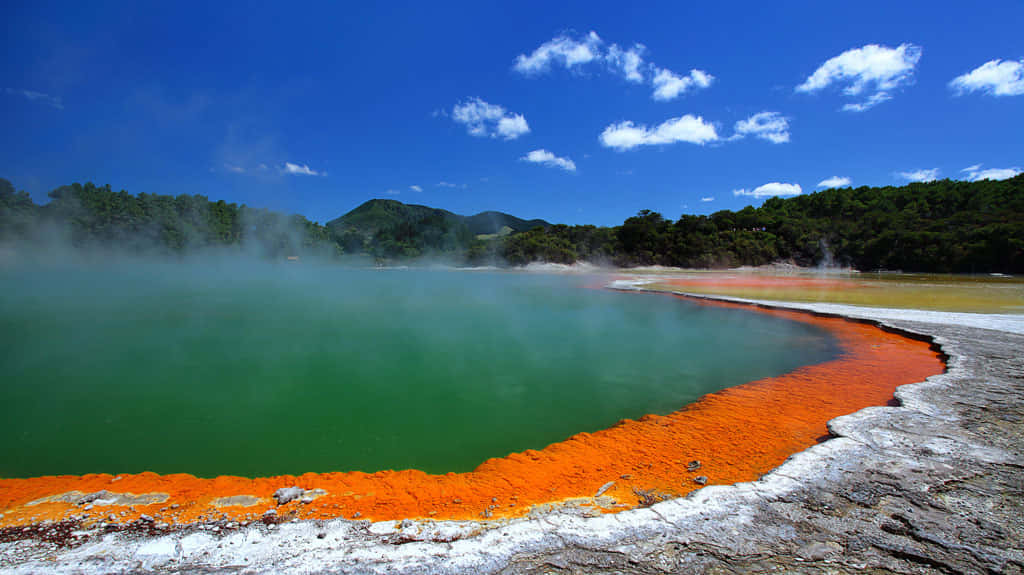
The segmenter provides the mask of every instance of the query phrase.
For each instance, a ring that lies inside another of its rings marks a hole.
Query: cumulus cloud
[[[702,202],[711,202],[715,200],[715,198],[713,197],[701,197],[700,200]]]
[[[753,115],[746,119],[737,122],[734,127],[735,133],[734,138],[742,138],[749,135],[764,139],[776,144],[789,142],[790,138],[789,127],[789,119],[777,112],[764,111]]]
[[[645,79],[641,68],[644,63],[642,55],[645,49],[644,45],[636,44],[631,48],[627,50],[620,49],[618,45],[613,44],[608,49],[605,59],[612,70],[620,74],[627,80],[636,83],[642,83]]]
[[[517,57],[514,68],[518,72],[529,75],[543,73],[550,69],[552,64],[561,65],[568,69],[602,58],[602,41],[596,33],[592,31],[579,41],[564,35],[555,38],[543,44],[533,51],[530,55],[522,54]]]
[[[794,90],[810,93],[821,91],[833,84],[846,86],[843,90],[845,95],[861,98],[866,95],[861,101],[847,104],[842,109],[846,111],[863,111],[889,99],[893,91],[912,82],[915,68],[921,57],[922,51],[920,47],[906,43],[894,48],[872,44],[846,51],[828,60]]]
[[[999,168],[981,169],[981,165],[977,164],[961,170],[971,181],[992,180],[1003,180],[1011,178],[1021,173],[1022,169],[1017,167],[1007,168]]]
[[[927,182],[937,180],[940,172],[938,168],[931,169],[922,169],[897,173],[896,176],[909,182]]]
[[[1024,59],[1017,61],[994,59],[971,71],[955,78],[949,84],[950,88],[958,95],[971,92],[980,92],[995,96],[1014,96],[1024,94]]]
[[[457,104],[453,108],[451,116],[455,122],[465,125],[469,134],[480,137],[488,136],[494,138],[501,137],[507,140],[513,140],[531,131],[523,115],[509,113],[502,106],[490,104],[479,98],[473,98],[465,102]]]
[[[670,119],[650,129],[645,125],[635,125],[631,120],[607,126],[601,134],[599,138],[603,146],[621,150],[626,150],[645,145],[661,145],[679,142],[687,142],[701,145],[719,140],[714,125],[705,121],[701,116],[686,115]]]
[[[818,187],[825,188],[836,188],[847,187],[852,184],[852,180],[848,177],[834,176],[818,182]]]
[[[306,175],[313,176],[326,175],[326,172],[319,172],[312,169],[307,165],[303,164],[296,164],[289,162],[285,162],[281,172],[291,175]]]
[[[557,156],[545,149],[538,149],[530,152],[526,155],[519,159],[523,161],[545,165],[551,167],[557,167],[567,171],[576,171],[576,165],[571,159]]]
[[[687,76],[679,76],[667,69],[657,68],[654,73],[652,80],[654,91],[652,96],[655,100],[664,101],[672,100],[693,89],[701,89],[709,87],[714,80],[713,76],[701,70],[693,69]]]
[[[512,69],[525,75],[538,75],[546,72],[556,65],[572,71],[591,63],[604,63],[607,69],[633,83],[641,84],[649,81],[654,90],[652,96],[655,100],[664,101],[671,100],[694,89],[708,88],[715,78],[705,71],[694,69],[682,77],[665,68],[661,68],[644,60],[645,46],[638,43],[627,49],[622,48],[617,44],[606,45],[596,33],[592,31],[580,39],[562,35],[543,44],[528,55],[520,54]]]
[[[757,187],[752,190],[740,189],[733,191],[734,196],[744,196],[758,198],[762,198],[776,196],[789,196],[800,195],[803,191],[799,184],[771,182]]]
[[[411,191],[417,192],[421,192],[424,190],[418,185],[412,185],[409,187]]]

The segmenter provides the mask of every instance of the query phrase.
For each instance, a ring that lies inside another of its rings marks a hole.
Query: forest
[[[334,259],[343,255],[371,257],[378,262],[408,261],[426,257],[441,258],[454,264],[514,266],[534,262],[572,263],[581,261],[626,267],[652,265],[694,268],[724,268],[786,262],[804,266],[841,266],[864,270],[899,270],[911,272],[1024,273],[1024,174],[1007,180],[974,182],[945,180],[901,186],[832,189],[788,198],[770,197],[762,206],[668,219],[658,212],[643,210],[614,227],[551,225],[541,220],[524,220],[494,211],[467,217],[434,208],[407,205],[393,200],[372,200],[324,226],[297,216],[209,200],[205,196],[133,194],[89,183],[63,186],[49,193],[50,201],[40,206],[6,180],[0,179],[0,242],[27,241],[41,245],[59,238],[76,247],[109,247],[132,252],[183,253],[211,247],[229,247],[275,258],[307,253]]]

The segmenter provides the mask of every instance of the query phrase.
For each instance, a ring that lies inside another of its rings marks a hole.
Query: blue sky
[[[1004,177],[1024,167],[1024,4],[1016,0],[979,2],[881,2],[615,3],[322,4],[194,3],[9,2],[4,4],[0,61],[0,174],[41,202],[48,190],[73,181],[92,181],[135,193],[194,194],[297,213],[323,223],[372,198],[388,197],[468,214],[491,209],[558,222],[614,225],[641,209],[659,210],[667,217],[760,205],[767,194],[811,193],[827,180],[863,185],[903,184],[910,179]]]

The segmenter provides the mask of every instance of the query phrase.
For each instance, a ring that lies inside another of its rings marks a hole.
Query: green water
[[[246,475],[415,468],[430,472],[469,471],[487,458],[548,445],[577,433],[607,428],[621,419],[674,411],[709,392],[833,358],[837,351],[832,337],[818,328],[742,310],[703,307],[664,296],[626,294],[587,288],[601,278],[517,273],[413,270],[380,271],[278,264],[140,264],[0,268],[0,476],[141,472]]]

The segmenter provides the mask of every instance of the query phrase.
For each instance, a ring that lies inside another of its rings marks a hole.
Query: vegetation
[[[51,202],[41,206],[0,178],[0,241],[20,239],[44,241],[48,235],[63,233],[76,246],[113,246],[133,250],[157,248],[171,253],[209,246],[247,246],[273,258],[311,250],[325,255],[358,254],[394,260],[436,255],[467,264],[519,265],[535,261],[566,263],[586,261],[624,266],[653,265],[705,268],[759,265],[783,260],[805,266],[837,264],[864,270],[884,269],[929,272],[980,272],[1024,273],[1024,175],[1001,181],[964,182],[947,180],[896,187],[832,189],[786,199],[770,197],[761,207],[717,212],[708,216],[684,215],[674,222],[645,209],[616,227],[550,225],[542,220],[524,220],[494,211],[467,217],[427,206],[408,205],[392,200],[371,200],[323,227],[304,218],[208,200],[202,196],[131,195],[91,184],[64,186],[50,193]]]
[[[26,192],[16,192],[9,181],[0,178],[0,241],[28,240],[44,246],[63,242],[75,248],[106,248],[138,253],[180,253],[214,247],[233,247],[252,251],[262,256],[283,258],[300,254],[337,255],[341,253],[326,228],[297,215],[289,216],[263,209],[254,209],[222,201],[213,202],[200,195],[171,196],[147,194],[131,195],[124,191],[114,193],[109,186],[98,187],[91,183],[63,186],[49,192],[50,202],[41,206],[34,204]]]
[[[499,212],[485,212],[469,217],[461,216],[445,210],[418,205],[404,204],[394,200],[375,199],[366,202],[348,213],[327,223],[327,227],[347,253],[365,253],[384,258],[412,258],[429,255],[434,256],[454,255],[461,257],[471,248],[491,239],[512,233],[551,225],[542,220],[524,220]]]
[[[983,272],[1024,273],[1024,174],[1007,180],[968,182],[946,180],[898,187],[833,189],[786,199],[771,197],[759,208],[747,207],[739,211],[722,211],[706,216],[684,215],[674,222],[646,209],[614,229],[589,226],[555,226],[512,235],[495,251],[513,265],[538,260],[569,262],[577,260],[606,261],[622,266],[655,265],[701,268],[754,266],[782,260],[805,266],[837,264],[864,270],[882,269],[927,272]]]

